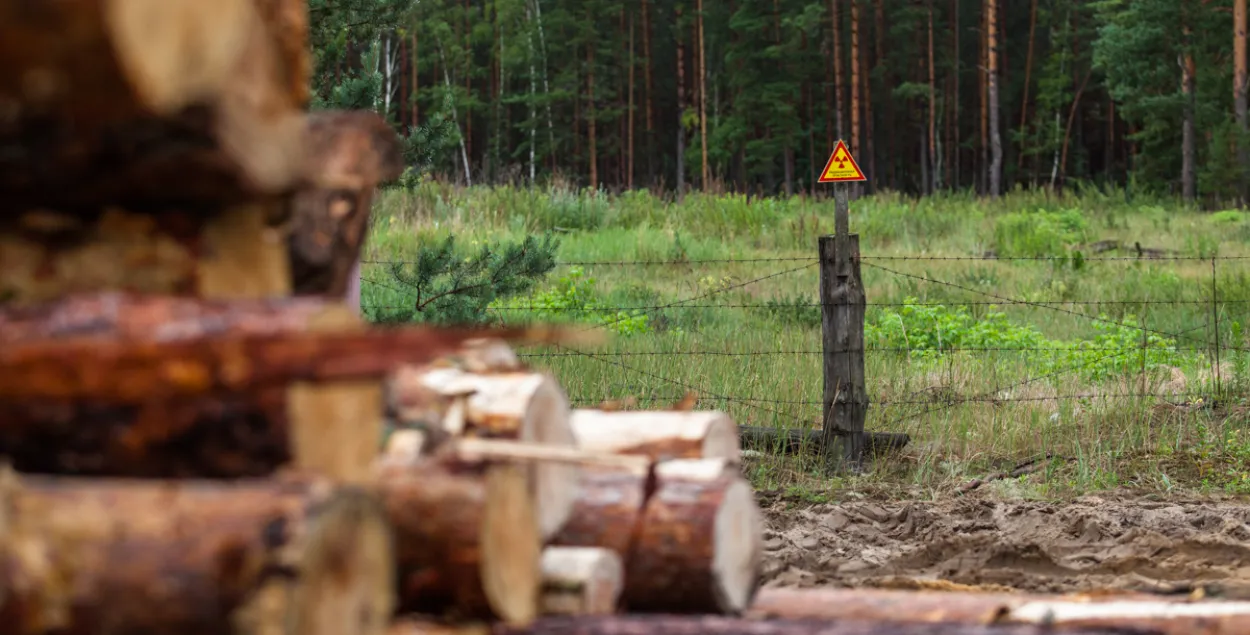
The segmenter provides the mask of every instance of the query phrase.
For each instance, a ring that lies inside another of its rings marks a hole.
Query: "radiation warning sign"
[[[823,183],[857,181],[866,181],[867,179],[851,155],[844,142],[839,139],[826,165],[822,171],[818,182]]]

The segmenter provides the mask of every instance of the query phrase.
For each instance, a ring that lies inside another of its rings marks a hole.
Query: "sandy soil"
[[[1211,596],[1250,598],[1250,504],[1207,500],[1157,500],[1087,497],[1064,503],[995,500],[980,496],[934,502],[854,502],[810,507],[760,500],[767,516],[765,580],[768,586],[851,586],[900,587],[935,586],[951,583],[1042,592],[1059,592],[1116,589],[1168,593],[1188,593],[1198,589]]]

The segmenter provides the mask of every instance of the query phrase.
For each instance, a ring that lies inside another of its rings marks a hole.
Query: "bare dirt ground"
[[[767,586],[933,587],[971,585],[990,590],[1014,589],[1035,592],[1084,592],[1115,589],[1164,593],[1203,593],[1209,597],[1250,598],[1250,503],[1207,499],[1160,499],[1088,496],[1064,503],[998,500],[978,494],[932,502],[896,502],[864,501],[812,506],[760,499],[767,517],[765,579]]]

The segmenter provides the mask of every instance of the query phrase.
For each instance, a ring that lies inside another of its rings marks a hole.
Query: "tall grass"
[[[992,202],[961,193],[915,200],[888,193],[852,202],[851,229],[860,235],[867,298],[869,430],[909,432],[914,442],[903,452],[877,461],[869,475],[828,482],[811,459],[769,457],[755,462],[751,474],[759,487],[795,488],[811,496],[835,496],[847,486],[925,494],[1036,455],[1054,454],[1055,466],[1015,491],[1047,496],[1114,487],[1250,490],[1250,442],[1241,442],[1250,362],[1243,351],[1223,350],[1216,368],[1211,348],[1217,334],[1223,348],[1247,346],[1244,326],[1250,316],[1250,260],[1234,259],[1250,255],[1250,220],[1241,212],[1197,213],[1163,200],[1130,199],[1122,193],[1091,190],[1066,196],[1018,191]],[[618,335],[607,345],[583,355],[539,348],[521,350],[532,364],[556,374],[578,407],[633,396],[641,407],[659,408],[696,389],[701,407],[725,409],[744,425],[818,427],[822,390],[816,237],[833,230],[832,200],[689,194],[680,203],[639,191],[618,195],[564,188],[458,187],[426,181],[412,190],[386,190],[376,204],[366,260],[411,258],[423,240],[453,232],[466,244],[551,230],[563,235],[559,260],[580,266],[560,266],[534,298],[515,298],[493,308],[502,321],[541,319],[605,324]],[[363,304],[405,302],[383,267],[364,266]],[[1207,260],[1135,260],[1136,247]],[[794,261],[708,263],[704,260],[786,259]],[[1091,245],[1114,243],[1123,248],[1095,254]]]

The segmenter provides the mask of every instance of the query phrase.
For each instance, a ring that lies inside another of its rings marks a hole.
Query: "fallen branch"
[[[824,451],[825,441],[824,431],[801,428],[784,428],[740,426],[739,430],[743,447],[766,453],[795,454],[806,453],[819,454]],[[905,433],[871,432],[865,434],[865,452],[871,455],[881,455],[900,450],[910,442],[910,436]]]
[[[1037,472],[1045,468],[1051,459],[1059,458],[1065,461],[1071,461],[1071,458],[1063,457],[1047,452],[1045,455],[1031,459],[1018,465],[1011,470],[991,474],[981,478],[974,479],[958,487],[956,491],[959,495],[965,494],[978,488],[987,483],[999,480],[1012,479]]]

